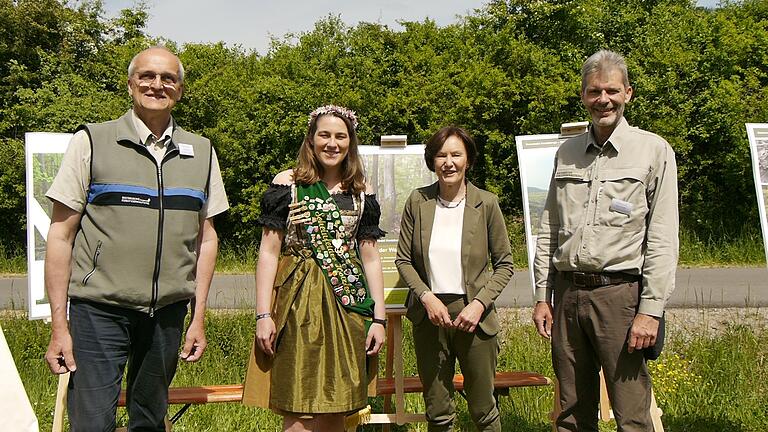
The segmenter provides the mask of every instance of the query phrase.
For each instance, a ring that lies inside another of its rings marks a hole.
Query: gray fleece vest
[[[195,292],[195,272],[197,240],[200,224],[200,211],[207,198],[212,151],[209,140],[185,131],[176,126],[161,166],[140,141],[129,112],[117,120],[81,126],[89,134],[91,143],[91,180],[86,204],[74,245],[69,297],[93,301],[150,313],[164,306],[193,297]]]

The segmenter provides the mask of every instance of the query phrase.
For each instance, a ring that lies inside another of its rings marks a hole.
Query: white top
[[[463,272],[461,262],[461,250],[463,219],[466,199],[462,200],[456,207],[445,207],[438,198],[436,206],[428,253],[429,263],[428,269],[431,291],[436,294],[467,294],[463,281]]]

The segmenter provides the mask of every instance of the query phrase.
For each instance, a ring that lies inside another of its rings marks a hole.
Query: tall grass
[[[237,245],[232,242],[220,244],[216,265],[216,273],[239,274],[251,274],[255,271],[255,267],[258,254],[258,244]]]
[[[680,256],[679,261],[680,265],[689,266],[756,266],[765,264],[765,254],[762,236],[758,230],[753,228],[745,228],[737,233],[722,232],[715,234],[700,235],[691,230],[681,229],[680,234]]]
[[[753,319],[743,319],[726,323],[723,331],[711,332],[712,323],[704,321],[694,325],[682,319],[675,324],[673,315],[669,324],[679,329],[672,333],[661,359],[650,365],[666,431],[674,432],[755,432],[768,430],[768,346],[767,324]],[[173,386],[241,383],[244,376],[255,323],[252,312],[217,312],[209,313],[207,320],[207,335],[210,344],[203,360],[195,364],[181,363]],[[0,317],[2,326],[43,431],[50,430],[57,379],[48,373],[43,361],[49,330],[41,321],[30,322],[19,314],[3,313]],[[500,370],[531,370],[553,377],[548,344],[536,334],[529,322],[528,311],[502,310],[503,329],[501,336]],[[270,411],[246,407],[236,403],[220,403],[192,407],[174,427],[174,431],[271,431],[280,429],[281,419]],[[511,389],[510,396],[501,398],[500,405],[504,431],[545,432],[552,430],[547,417],[552,408],[552,388]],[[406,375],[416,373],[410,328],[406,322],[404,336],[404,360]],[[458,418],[457,431],[473,430],[464,401],[457,396]],[[410,412],[424,411],[420,394],[406,396],[406,407]],[[396,431],[426,430],[423,423],[392,428]],[[601,423],[601,431],[615,431],[614,423]],[[381,398],[371,399],[374,409],[381,409]],[[126,418],[121,409],[118,422],[125,424]],[[361,428],[367,431],[379,430],[378,425]],[[180,407],[173,406],[172,413]]]
[[[26,274],[27,270],[26,254],[25,250],[18,248],[14,250],[9,250],[4,244],[0,242],[0,274],[17,275]]]

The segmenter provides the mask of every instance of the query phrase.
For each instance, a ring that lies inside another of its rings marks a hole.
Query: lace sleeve
[[[376,198],[375,194],[365,194],[365,204],[356,236],[358,240],[371,239],[377,240],[385,236],[386,232],[380,229],[379,225],[381,214],[380,206]]]
[[[272,183],[264,193],[261,199],[261,215],[256,219],[256,225],[281,230],[286,230],[286,222],[289,210],[289,205],[291,201],[291,186]]]

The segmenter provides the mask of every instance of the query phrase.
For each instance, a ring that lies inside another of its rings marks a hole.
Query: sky
[[[457,17],[472,13],[474,9],[482,7],[485,2],[476,0],[290,0],[275,1],[254,0],[144,0],[150,15],[146,32],[152,36],[163,37],[178,43],[197,42],[207,43],[223,41],[229,46],[240,45],[247,50],[253,50],[266,54],[273,36],[279,39],[288,33],[298,33],[312,30],[315,22],[329,15],[339,15],[346,24],[353,26],[360,22],[375,22],[387,25],[394,29],[401,29],[397,21],[421,21],[428,17],[440,25],[447,25],[457,21]],[[115,17],[121,9],[133,7],[137,0],[103,0],[108,17]],[[701,6],[715,7],[719,0],[697,0]]]

